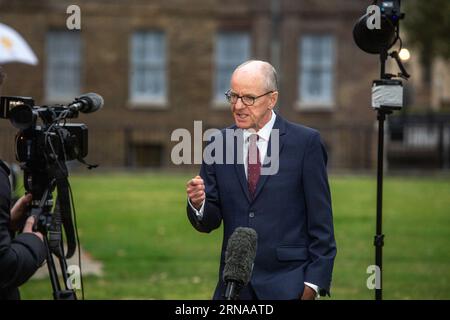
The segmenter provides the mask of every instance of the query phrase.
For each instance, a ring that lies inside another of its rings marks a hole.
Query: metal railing
[[[450,169],[450,116],[446,115],[401,115],[389,118],[389,142],[387,150],[388,161],[390,168],[443,169]]]

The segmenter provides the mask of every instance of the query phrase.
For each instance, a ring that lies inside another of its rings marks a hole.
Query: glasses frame
[[[246,96],[240,96],[234,93],[237,97],[235,102],[232,102],[231,99],[231,94],[232,92],[230,88],[225,94],[227,101],[231,104],[236,104],[239,99],[241,99],[242,103],[247,106],[253,106],[256,100],[257,99],[274,92],[273,90],[267,92],[261,95],[254,97],[249,96],[245,95]],[[243,98],[250,98],[252,99],[252,103],[249,104],[245,102]]]

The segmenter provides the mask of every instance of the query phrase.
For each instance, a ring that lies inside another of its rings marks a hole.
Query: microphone
[[[225,255],[225,264],[223,274],[223,280],[226,284],[226,289],[223,297],[227,300],[237,300],[241,289],[248,284],[250,280],[254,261],[256,255],[257,239],[257,234],[255,230],[251,228],[237,227],[229,239]]]
[[[95,93],[87,93],[75,99],[76,100],[69,105],[68,104],[68,108],[73,112],[91,113],[96,111],[102,108],[104,103],[104,102],[103,98],[99,95]]]

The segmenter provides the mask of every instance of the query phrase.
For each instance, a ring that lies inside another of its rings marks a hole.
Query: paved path
[[[99,276],[103,276],[103,265],[100,261],[95,260],[85,251],[81,247],[81,269],[83,276],[92,275]],[[33,276],[32,279],[41,279],[48,278],[48,267],[46,263],[40,268],[37,271]],[[74,265],[78,265],[79,262],[78,257],[78,249],[72,258],[67,260],[67,266]],[[61,275],[60,271],[59,262],[54,255],[55,261],[55,265],[57,266],[58,274]]]

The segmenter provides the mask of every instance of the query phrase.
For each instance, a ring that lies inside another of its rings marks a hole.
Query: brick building
[[[177,128],[193,129],[193,120],[203,120],[203,129],[226,127],[233,121],[223,95],[228,88],[229,75],[236,65],[250,58],[271,61],[279,71],[280,99],[279,112],[290,120],[319,129],[328,148],[331,168],[373,168],[375,164],[376,131],[374,126],[375,114],[370,107],[370,89],[372,80],[378,78],[378,58],[360,51],[353,42],[352,27],[370,1],[338,0],[138,0],[80,0],[76,3],[81,10],[81,30],[68,30],[66,9],[74,1],[52,0],[33,1],[21,0],[0,0],[0,21],[14,28],[27,40],[39,59],[37,67],[14,63],[2,66],[9,75],[1,94],[33,96],[37,104],[67,103],[82,92],[95,92],[103,96],[106,105],[100,112],[80,116],[79,121],[88,124],[90,136],[89,160],[108,166],[171,166],[170,153],[176,142],[171,142],[171,133]],[[2,158],[13,161],[13,137],[16,130],[6,121],[0,121],[0,151]]]

